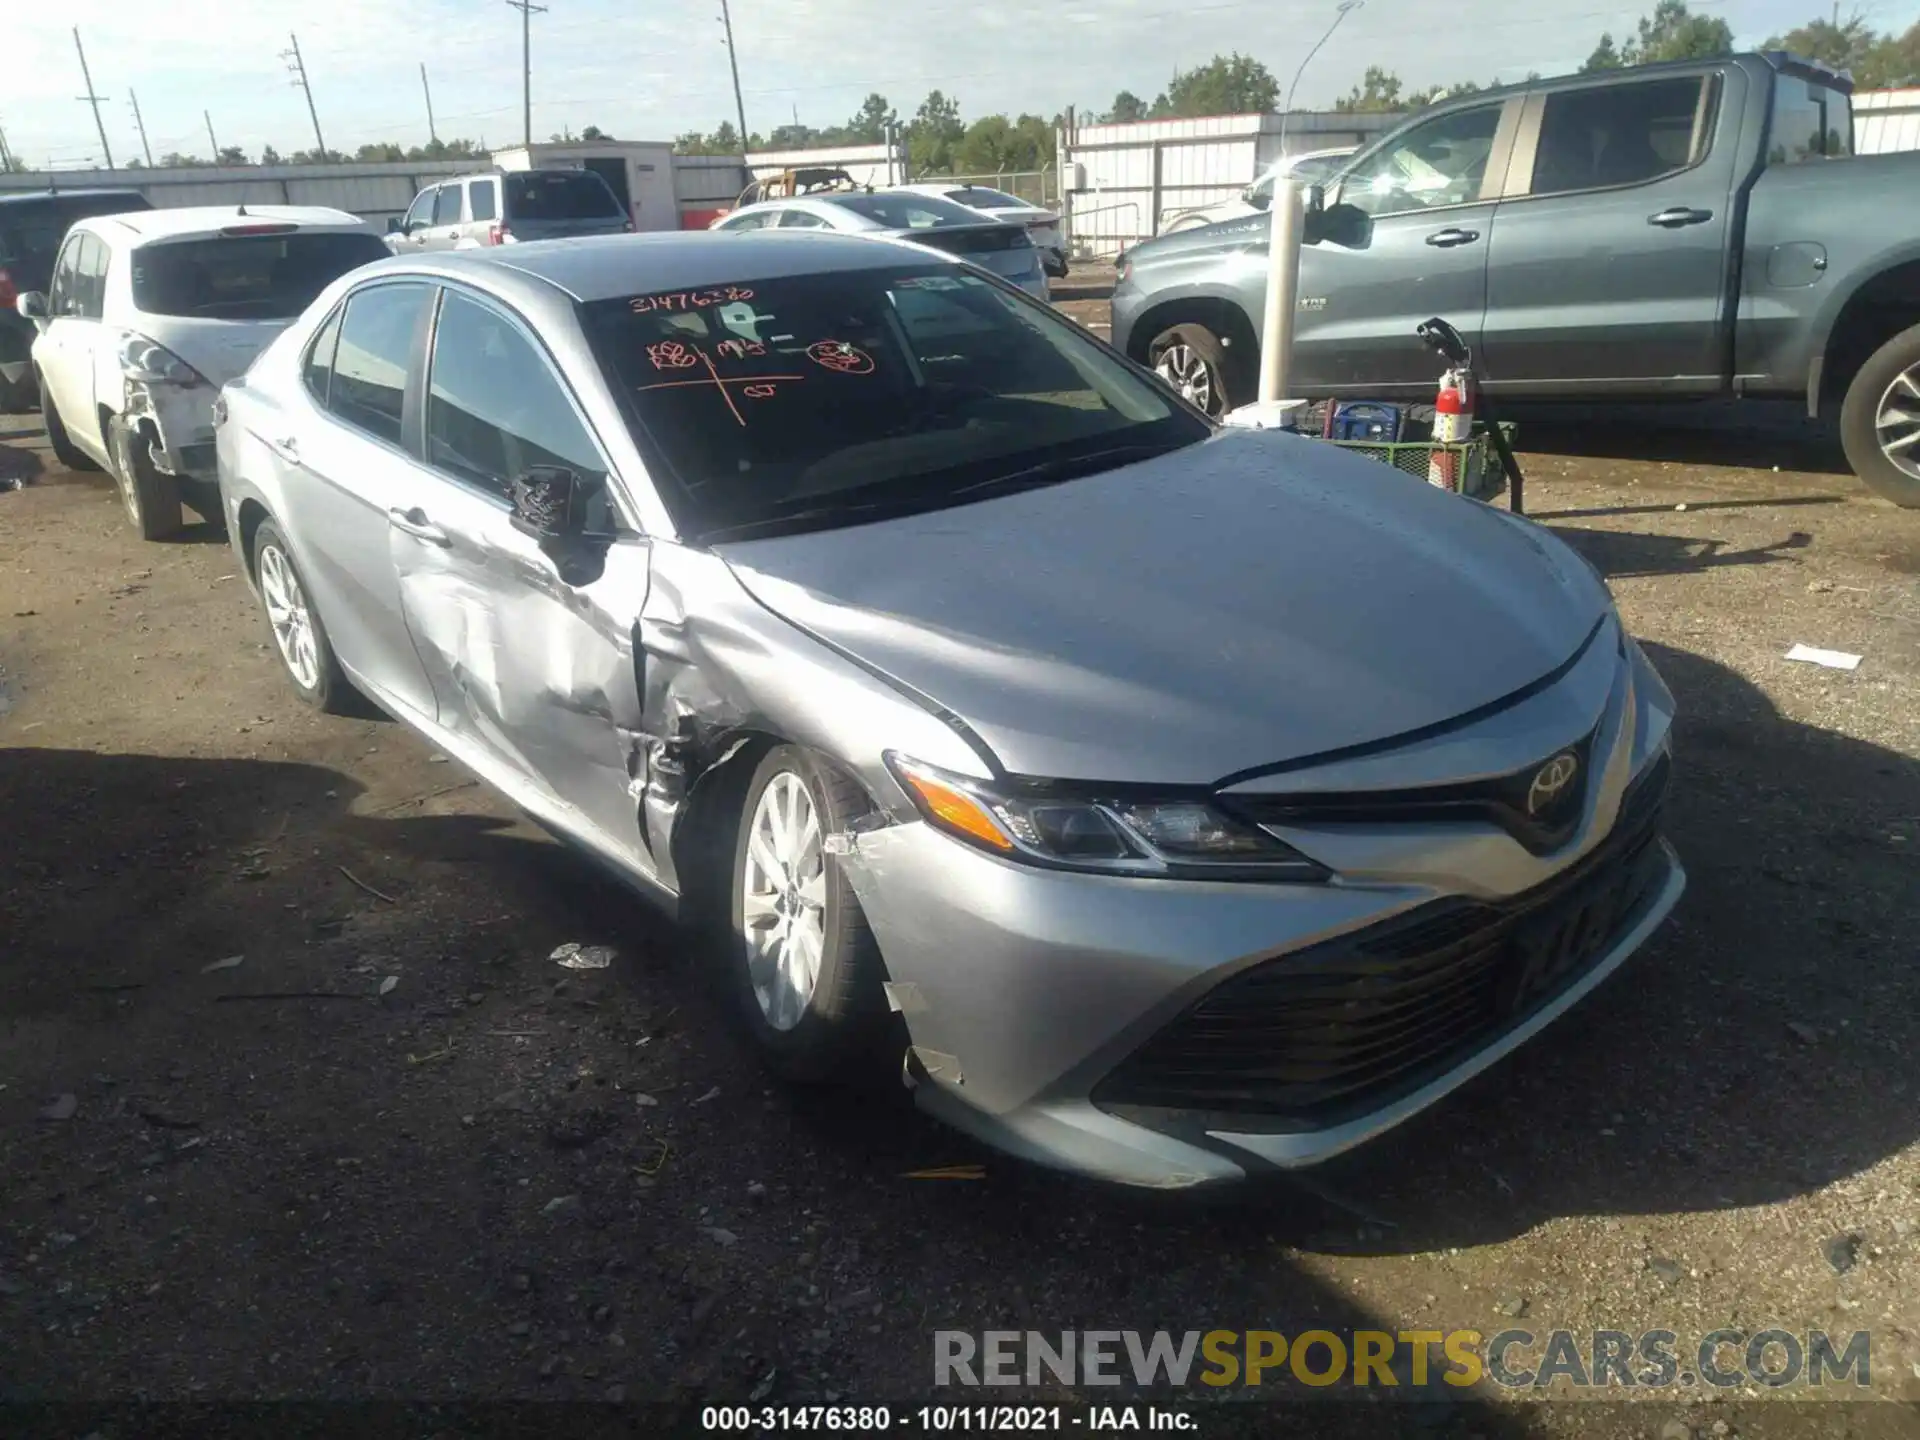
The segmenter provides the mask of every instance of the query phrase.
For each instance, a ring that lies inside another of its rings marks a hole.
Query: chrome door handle
[[[388,509],[389,522],[395,528],[424,542],[442,548],[451,548],[451,541],[444,531],[429,522],[423,511],[418,506],[410,510]]]
[[[1478,240],[1480,232],[1457,228],[1447,228],[1426,237],[1426,244],[1441,248],[1447,248],[1471,243]]]
[[[1675,206],[1648,216],[1648,225],[1666,228],[1677,228],[1711,221],[1714,212]]]

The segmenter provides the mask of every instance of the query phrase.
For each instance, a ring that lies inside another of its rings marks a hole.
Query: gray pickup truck
[[[1412,336],[1418,321],[1440,315],[1469,338],[1491,394],[1564,401],[1736,396],[1802,399],[1810,415],[1837,405],[1848,463],[1873,490],[1902,506],[1920,508],[1920,153],[1853,157],[1850,79],[1796,57],[1773,53],[1579,75],[1479,94],[1425,110],[1357,155],[1323,185],[1303,249],[1291,391],[1303,397],[1430,398],[1438,363]],[[1213,414],[1255,397],[1270,217],[1258,214],[1144,242],[1122,256],[1112,306],[1112,342]]]

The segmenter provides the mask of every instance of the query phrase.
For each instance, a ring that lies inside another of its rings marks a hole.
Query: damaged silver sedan
[[[923,1107],[1011,1152],[1122,1182],[1177,1188],[1320,1162],[1403,1121],[1537,1033],[1615,970],[1665,919],[1685,880],[1660,830],[1673,702],[1589,566],[1541,528],[1313,442],[1275,433],[1221,432],[1079,327],[979,271],[903,241],[773,232],[618,237],[384,261],[337,283],[224,394],[217,457],[229,527],[295,688],[323,709],[358,689],[669,909],[716,928],[744,1020],[775,1067],[801,1080],[835,1073],[888,1035]]]

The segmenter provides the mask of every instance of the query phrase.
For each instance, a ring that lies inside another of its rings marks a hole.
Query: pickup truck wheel
[[[100,467],[89,457],[74,445],[62,421],[57,407],[42,376],[38,376],[39,406],[49,445],[60,464],[69,470],[79,472],[97,471]]]
[[[1851,381],[1843,402],[1840,425],[1842,442],[1851,467],[1869,488],[1902,508],[1920,509],[1920,324],[1896,335],[1872,354]]]
[[[1185,323],[1162,332],[1149,344],[1148,355],[1150,366],[1173,390],[1210,417],[1218,418],[1237,403],[1237,386],[1221,340],[1203,326]]]
[[[131,523],[144,540],[159,541],[175,537],[183,526],[181,493],[177,478],[160,472],[152,460],[150,443],[146,436],[132,429],[123,418],[116,416],[108,424],[109,449],[114,461],[115,481]]]

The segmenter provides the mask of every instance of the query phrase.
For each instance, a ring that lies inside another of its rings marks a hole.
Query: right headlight
[[[1329,878],[1327,869],[1257,827],[1238,820],[1202,798],[1101,795],[1047,781],[1001,786],[960,776],[891,752],[884,759],[924,819],[935,828],[989,853],[1039,866],[1145,877],[1319,882]]]

